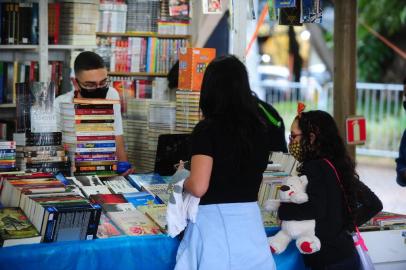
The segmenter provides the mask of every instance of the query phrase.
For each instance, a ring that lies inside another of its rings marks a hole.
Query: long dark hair
[[[335,121],[331,115],[326,112],[318,110],[313,111],[303,112],[300,117],[296,117],[300,129],[302,133],[301,142],[301,147],[303,151],[303,161],[305,161],[325,158],[331,161],[337,169],[339,176],[345,190],[349,205],[352,209],[356,209],[357,195],[357,188],[359,184],[359,176],[355,169],[355,162],[349,155],[347,151],[343,140],[339,133],[339,131]],[[348,227],[352,225],[353,216],[349,214]],[[311,143],[311,132],[315,135],[314,143]],[[299,171],[302,169],[299,165]]]
[[[206,121],[213,121],[220,122],[224,134],[236,143],[236,147],[240,146],[241,153],[245,153],[252,149],[252,145],[250,136],[256,130],[262,127],[262,123],[259,117],[258,110],[258,105],[252,94],[249,83],[248,74],[243,63],[234,56],[229,55],[216,58],[207,66],[203,79],[199,106]]]

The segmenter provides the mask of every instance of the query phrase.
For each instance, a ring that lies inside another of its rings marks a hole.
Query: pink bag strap
[[[352,211],[350,207],[349,208],[348,198],[341,180],[335,167],[328,159],[324,158],[324,162],[325,160],[333,170],[335,173],[337,180],[338,183],[343,192],[344,198],[346,202],[348,212],[351,213],[352,213]],[[368,250],[362,237],[360,233],[359,229],[354,220],[353,221],[356,232],[357,238],[357,240],[358,241],[354,242],[355,246],[360,245],[364,251],[368,251]]]

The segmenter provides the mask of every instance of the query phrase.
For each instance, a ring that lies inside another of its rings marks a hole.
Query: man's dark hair
[[[403,81],[403,85],[406,85],[406,76]]]
[[[82,71],[92,70],[96,69],[105,68],[105,65],[103,59],[97,54],[91,51],[84,51],[79,54],[76,58],[74,64],[74,70],[75,74],[76,74]]]

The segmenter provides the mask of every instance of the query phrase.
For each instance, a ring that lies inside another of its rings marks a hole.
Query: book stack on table
[[[76,99],[75,98],[74,103],[61,103],[61,116],[63,136],[63,142],[69,153],[72,163],[71,173],[78,176],[89,175],[96,175],[100,177],[116,176],[117,165],[114,120],[114,114],[113,105],[120,102],[117,100]]]

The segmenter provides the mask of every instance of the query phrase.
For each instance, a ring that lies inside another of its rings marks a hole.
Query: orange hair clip
[[[300,117],[306,106],[304,103],[300,102],[298,102],[297,107],[297,115]]]

